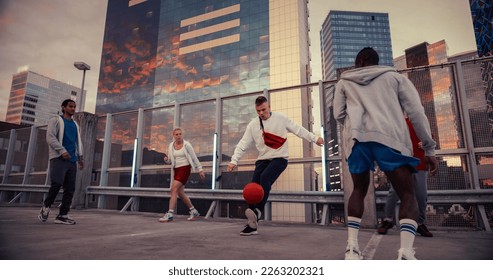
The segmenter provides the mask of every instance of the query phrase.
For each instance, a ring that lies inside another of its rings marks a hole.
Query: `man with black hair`
[[[334,93],[334,117],[343,127],[342,143],[354,186],[348,202],[348,243],[346,248],[345,259],[363,259],[358,242],[358,236],[361,220],[364,210],[364,199],[368,190],[370,179],[370,170],[374,170],[374,161],[384,171],[394,187],[401,201],[399,216],[401,244],[398,253],[398,259],[416,259],[413,247],[417,224],[418,210],[416,199],[412,183],[412,175],[420,161],[412,156],[412,144],[404,116],[406,112],[422,144],[425,155],[424,161],[430,166],[430,175],[436,174],[437,169],[436,160],[434,155],[435,143],[431,136],[430,127],[417,91],[409,79],[398,73],[391,66],[378,66],[379,56],[374,49],[368,47],[361,50],[356,57],[355,64],[355,69],[349,70],[343,73]]]
[[[287,133],[290,132],[308,141],[315,143],[320,146],[323,145],[323,139],[318,137],[301,126],[295,123],[282,113],[272,112],[265,96],[258,96],[255,101],[255,106],[258,116],[249,123],[243,136],[236,147],[230,163],[228,165],[227,170],[232,171],[237,166],[238,162],[250,145],[254,143],[259,153],[255,166],[252,182],[260,184],[264,191],[264,196],[262,201],[256,205],[249,205],[245,212],[248,221],[246,226],[239,234],[245,236],[258,234],[257,228],[260,217],[269,196],[272,185],[286,168],[288,163],[288,155],[289,155],[287,139]]]
[[[62,202],[54,222],[58,224],[63,224],[72,225],[76,223],[68,214],[72,201],[75,190],[75,186],[77,170],[77,161],[81,170],[84,165],[82,154],[82,144],[79,126],[72,118],[75,113],[76,103],[70,99],[66,99],[61,103],[62,115],[56,116],[49,120],[46,138],[49,150],[50,166],[50,173],[51,185],[47,196],[39,213],[38,218],[43,222],[47,221],[51,206],[55,200],[62,186],[63,190]]]

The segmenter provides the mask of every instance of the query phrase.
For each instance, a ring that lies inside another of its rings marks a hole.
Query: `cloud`
[[[80,87],[82,82],[82,72],[73,66],[74,61],[83,61],[91,66],[91,70],[86,72],[85,89],[87,93],[85,111],[94,112],[98,81],[107,2],[99,0],[87,0],[83,1],[75,0],[27,1],[2,0],[0,4],[0,40],[2,44],[0,48],[0,60],[2,64],[0,71],[0,120],[4,120],[9,99],[12,75],[16,73],[18,68],[25,65],[29,65],[29,69],[39,74]]]

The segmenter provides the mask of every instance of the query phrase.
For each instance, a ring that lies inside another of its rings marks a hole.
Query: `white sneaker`
[[[157,221],[162,222],[172,222],[173,220],[173,214],[169,212],[167,212],[167,213]]]
[[[255,229],[259,228],[258,227],[258,222],[256,213],[251,209],[249,208],[248,207],[245,211],[245,215],[247,218],[248,219],[247,224],[250,228]]]
[[[397,260],[417,260],[417,259],[414,254],[415,254],[414,248],[402,248],[398,250],[398,256]]]
[[[350,244],[348,243],[345,254],[345,260],[363,260],[363,257],[360,250],[359,251],[359,246],[357,245]]]
[[[189,221],[191,221],[200,216],[200,213],[195,209],[194,209],[190,211],[190,215],[189,218],[186,219]]]

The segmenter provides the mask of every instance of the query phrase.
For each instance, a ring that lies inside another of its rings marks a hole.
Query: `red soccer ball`
[[[246,184],[243,190],[243,196],[247,204],[257,204],[261,202],[264,196],[264,191],[262,187],[262,186],[257,183],[252,182],[247,184]]]

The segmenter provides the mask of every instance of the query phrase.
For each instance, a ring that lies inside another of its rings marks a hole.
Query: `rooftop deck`
[[[347,236],[346,228],[339,225],[324,226],[261,221],[258,235],[245,237],[238,235],[244,224],[244,220],[221,218],[198,219],[192,222],[187,221],[185,216],[177,216],[173,223],[158,223],[159,214],[134,212],[122,213],[117,211],[95,209],[73,210],[70,214],[77,222],[75,226],[53,224],[57,209],[53,209],[48,221],[44,223],[37,219],[39,207],[18,206],[0,206],[0,259],[5,260],[204,260],[343,260]],[[431,229],[435,236],[431,238],[416,236],[415,245],[417,258],[421,260],[493,260],[493,233],[484,231],[462,230],[448,231],[441,229]],[[396,258],[400,240],[398,231],[394,228],[386,235],[378,235],[374,229],[361,229],[359,237],[360,247],[366,260],[391,260]]]

